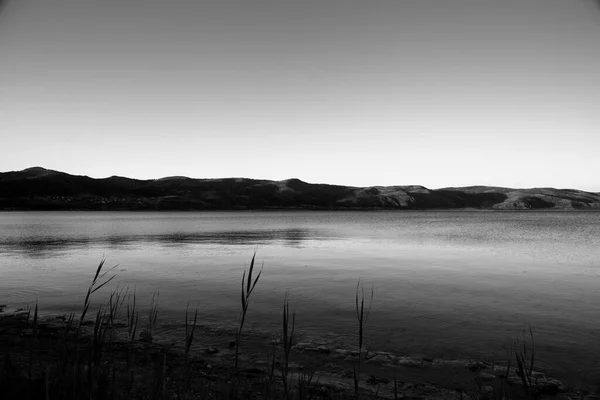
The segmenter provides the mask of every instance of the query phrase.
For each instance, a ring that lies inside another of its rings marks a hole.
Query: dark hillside
[[[309,183],[296,179],[276,181],[236,178],[214,179],[194,179],[180,176],[149,180],[139,180],[116,176],[100,179],[74,175],[37,167],[18,171],[0,173],[0,210],[205,210],[266,209],[459,209],[463,208],[486,209],[600,209],[600,194],[570,189],[536,188],[524,189],[478,186],[432,190],[421,186],[359,187]]]

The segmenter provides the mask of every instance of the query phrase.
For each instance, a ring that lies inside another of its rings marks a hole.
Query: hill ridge
[[[478,185],[432,189],[419,185],[374,186],[360,187],[320,183],[310,183],[294,178],[276,181],[263,179],[239,178],[192,178],[185,176],[173,176],[143,180],[118,176],[98,178],[70,174],[37,166],[21,170],[0,173],[0,210],[227,210],[250,209],[319,209],[336,210],[369,209],[421,210],[434,209],[480,209],[503,210],[554,209],[600,209],[600,194],[573,189],[537,188],[520,189]]]

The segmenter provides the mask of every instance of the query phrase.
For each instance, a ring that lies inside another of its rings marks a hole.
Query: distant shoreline
[[[268,208],[263,209],[188,209],[184,210],[176,209],[76,209],[0,209],[1,213],[24,212],[30,213],[41,212],[59,212],[63,213],[76,212],[122,212],[145,213],[169,213],[230,212],[234,213],[255,212],[279,212],[283,211],[290,212],[375,212],[396,212],[401,213],[424,212],[482,212],[517,213],[521,212],[526,213],[540,213],[575,212],[579,213],[584,212],[600,212],[600,208],[574,209],[562,209],[558,208],[548,209],[488,209],[466,208],[430,209],[404,209],[382,208],[356,208],[322,209],[300,208]]]
[[[358,187],[310,183],[295,179],[276,181],[239,178],[213,179],[195,179],[183,177],[176,177],[153,180],[140,180],[121,177],[98,179],[39,168],[30,168],[26,170],[0,173],[0,210],[21,211],[39,210],[44,211],[166,211],[301,210],[349,211],[416,210],[567,210],[600,209],[600,194],[572,189],[538,188],[521,189],[487,186],[474,186],[453,188],[431,189],[419,185]]]
[[[159,209],[79,209],[75,208],[71,209],[54,209],[50,208],[46,209],[41,208],[39,209],[11,208],[13,209],[0,209],[0,212],[137,212],[146,212],[150,213],[165,212],[172,213],[213,212],[278,212],[282,211],[297,212],[311,211],[318,212],[398,212],[402,213],[407,212],[504,212],[508,213],[521,212],[529,213],[536,212],[547,212],[551,213],[556,212],[600,212],[600,208],[596,208],[574,209],[570,208],[528,209],[501,209],[461,208],[442,208],[422,209],[408,208],[404,209],[390,208],[339,208],[335,209],[315,208],[267,208],[245,209]]]

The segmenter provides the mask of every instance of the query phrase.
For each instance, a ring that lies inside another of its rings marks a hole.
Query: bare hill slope
[[[487,209],[600,209],[600,194],[570,189],[537,188],[525,189],[479,186],[457,188],[429,189],[422,186],[356,187],[309,183],[296,179],[277,181],[236,178],[212,179],[196,179],[180,176],[148,180],[139,180],[116,176],[100,179],[74,175],[37,167],[18,171],[0,173],[0,209],[45,210],[66,210],[70,209],[93,210],[171,210],[284,209],[459,209],[464,208]]]

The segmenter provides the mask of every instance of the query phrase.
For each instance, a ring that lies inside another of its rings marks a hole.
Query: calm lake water
[[[535,333],[539,366],[569,380],[588,381],[599,375],[600,335],[600,212],[485,212],[481,211],[389,212],[294,212],[196,212],[174,213],[108,212],[0,212],[0,303],[16,308],[38,299],[43,312],[61,312],[79,309],[99,261],[105,256],[108,266],[116,265],[118,283],[136,287],[140,302],[146,305],[153,291],[160,289],[160,321],[181,321],[187,303],[200,309],[203,323],[235,324],[239,314],[240,279],[255,250],[264,270],[249,312],[248,327],[256,330],[277,331],[282,302],[287,291],[297,312],[297,328],[304,342],[318,337],[332,345],[354,343],[356,326],[354,306],[356,283],[360,279],[367,289],[374,287],[374,300],[366,338],[370,348],[405,355],[506,360],[514,339],[531,323]]]

